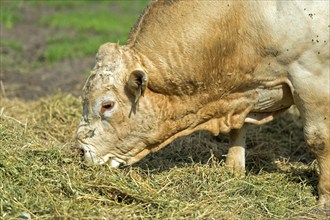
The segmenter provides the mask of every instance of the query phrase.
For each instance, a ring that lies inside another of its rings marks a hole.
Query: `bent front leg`
[[[330,115],[328,114],[323,116],[323,119],[319,121],[316,120],[312,121],[307,121],[305,125],[304,130],[306,141],[309,146],[311,151],[315,155],[318,162],[320,172],[318,188],[319,198],[319,205],[329,208],[330,206],[330,139],[329,135],[330,129],[329,119]]]
[[[326,207],[330,207],[330,100],[330,83],[328,63],[326,63],[324,70],[320,64],[319,69],[324,71],[317,71],[314,73],[304,66],[296,64],[294,64],[292,70],[298,71],[291,76],[294,88],[294,100],[296,105],[299,110],[304,121],[304,133],[306,141],[311,151],[315,155],[319,165],[320,173],[318,188],[319,198],[319,205]],[[309,66],[310,67],[314,66],[314,64]]]
[[[226,167],[230,169],[230,170],[235,176],[239,176],[244,175],[245,171],[245,158],[246,138],[246,134],[248,125],[244,124],[242,128],[238,129],[234,129],[230,131],[229,136],[230,134],[230,145],[227,156],[226,161]]]

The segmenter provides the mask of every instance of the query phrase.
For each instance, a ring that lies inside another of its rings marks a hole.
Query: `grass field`
[[[223,163],[228,145],[228,136],[222,135],[216,138],[205,132],[197,132],[187,137],[179,139],[166,148],[149,156],[136,165],[119,169],[112,169],[108,165],[96,166],[86,164],[69,149],[74,143],[75,131],[81,115],[80,97],[71,93],[55,93],[42,88],[38,97],[25,99],[17,89],[20,83],[39,88],[38,83],[51,87],[58,79],[62,86],[71,75],[84,79],[91,66],[83,66],[85,60],[93,59],[98,46],[107,41],[125,43],[128,31],[148,1],[5,1],[1,0],[1,42],[0,141],[0,219],[131,219],[328,219],[316,211],[316,202],[317,166],[313,158],[308,152],[303,139],[302,128],[299,116],[287,113],[268,125],[251,128],[248,134],[247,165],[246,177],[234,177],[224,168]],[[65,72],[64,79],[58,76],[47,82],[47,77]],[[70,90],[79,92],[81,88],[70,85]],[[39,17],[29,13],[40,11]],[[22,93],[38,91],[26,89]],[[35,43],[31,36],[38,36]],[[66,69],[76,63],[73,69]],[[44,81],[39,79],[46,76]]]

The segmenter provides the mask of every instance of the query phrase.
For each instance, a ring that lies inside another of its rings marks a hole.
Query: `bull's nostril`
[[[75,146],[72,146],[71,149],[78,155],[82,157],[84,156],[85,152],[83,148]]]
[[[79,155],[82,157],[84,157],[85,153],[85,150],[84,149],[80,149]]]

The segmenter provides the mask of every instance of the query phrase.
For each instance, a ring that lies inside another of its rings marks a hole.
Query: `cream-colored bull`
[[[304,120],[304,131],[307,142],[320,165],[319,200],[320,205],[330,206],[330,134],[329,39],[329,1],[227,1],[168,1],[153,1],[141,16],[130,33],[127,45],[123,46],[108,43],[101,46],[96,57],[96,65],[85,85],[83,95],[83,116],[77,132],[77,146],[83,150],[85,159],[101,165],[110,159],[112,166],[116,167],[120,164],[133,164],[151,152],[157,151],[177,138],[198,130],[207,130],[216,135],[222,132],[230,134],[232,144],[227,157],[226,165],[236,171],[245,170],[245,138],[246,124],[262,124],[272,120],[274,116],[285,110],[293,104],[297,106]]]

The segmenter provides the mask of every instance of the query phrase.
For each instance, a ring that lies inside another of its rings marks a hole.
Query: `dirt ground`
[[[27,100],[37,99],[41,97],[51,95],[58,92],[67,92],[79,96],[85,81],[88,76],[88,71],[94,66],[94,56],[72,60],[68,59],[52,64],[44,64],[44,57],[43,52],[46,45],[46,37],[60,31],[38,25],[39,18],[56,10],[55,8],[50,8],[38,6],[31,6],[25,3],[20,10],[21,16],[24,18],[10,29],[5,28],[3,24],[0,27],[0,40],[8,39],[12,41],[23,42],[22,52],[17,52],[5,47],[1,43],[1,66],[0,77],[1,95],[11,99],[16,98]]]

